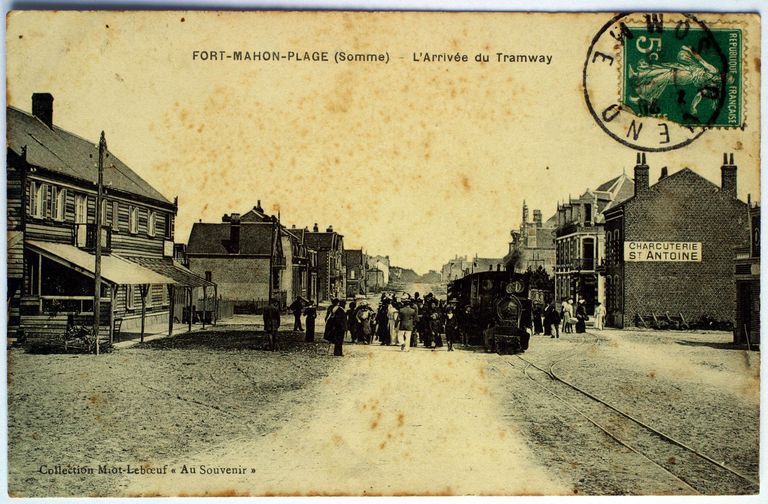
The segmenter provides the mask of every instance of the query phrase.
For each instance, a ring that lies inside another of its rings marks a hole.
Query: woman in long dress
[[[390,341],[397,345],[399,343],[397,326],[397,322],[399,317],[398,304],[394,299],[388,306],[387,310],[388,322],[389,333]]]

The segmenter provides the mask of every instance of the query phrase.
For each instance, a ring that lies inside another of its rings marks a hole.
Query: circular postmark
[[[739,30],[714,30],[692,15],[683,13],[643,14],[624,13],[616,15],[598,31],[588,49],[583,70],[583,92],[588,109],[600,128],[618,142],[634,149],[651,152],[669,151],[688,145],[712,127],[739,127],[741,119],[741,34]]]

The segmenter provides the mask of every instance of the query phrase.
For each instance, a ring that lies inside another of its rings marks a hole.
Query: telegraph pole
[[[103,195],[103,181],[104,159],[107,148],[104,131],[102,131],[99,143],[98,174],[97,191],[95,214],[95,257],[94,280],[95,285],[94,296],[94,324],[93,331],[96,347],[96,356],[100,353],[99,335],[100,323],[101,289],[101,255],[102,251],[101,236],[102,231],[101,226],[101,210]]]

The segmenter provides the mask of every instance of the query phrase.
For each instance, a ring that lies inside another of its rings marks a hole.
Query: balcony
[[[101,247],[102,253],[109,254],[112,249],[112,227],[107,225],[98,226],[92,222],[85,224],[75,224],[73,230],[73,241],[75,246],[91,253],[95,251],[97,228],[101,229]]]
[[[588,272],[595,271],[596,266],[601,267],[603,262],[599,263],[593,258],[582,258],[580,259],[575,259],[568,262],[560,263],[556,264],[555,269],[561,271],[577,271]]]
[[[602,230],[602,224],[596,224],[593,222],[589,222],[585,224],[582,224],[578,222],[572,222],[563,225],[555,230],[555,236],[559,238],[565,236],[576,233],[584,233],[591,234],[599,232]]]

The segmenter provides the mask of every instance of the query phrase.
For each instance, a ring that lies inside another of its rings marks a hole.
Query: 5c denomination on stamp
[[[674,13],[670,14],[618,14],[595,35],[588,50],[583,72],[584,96],[590,112],[600,127],[612,138],[632,148],[647,151],[668,151],[688,145],[711,127],[740,127],[743,123],[742,34],[739,28],[710,28],[704,22],[689,14]]]

